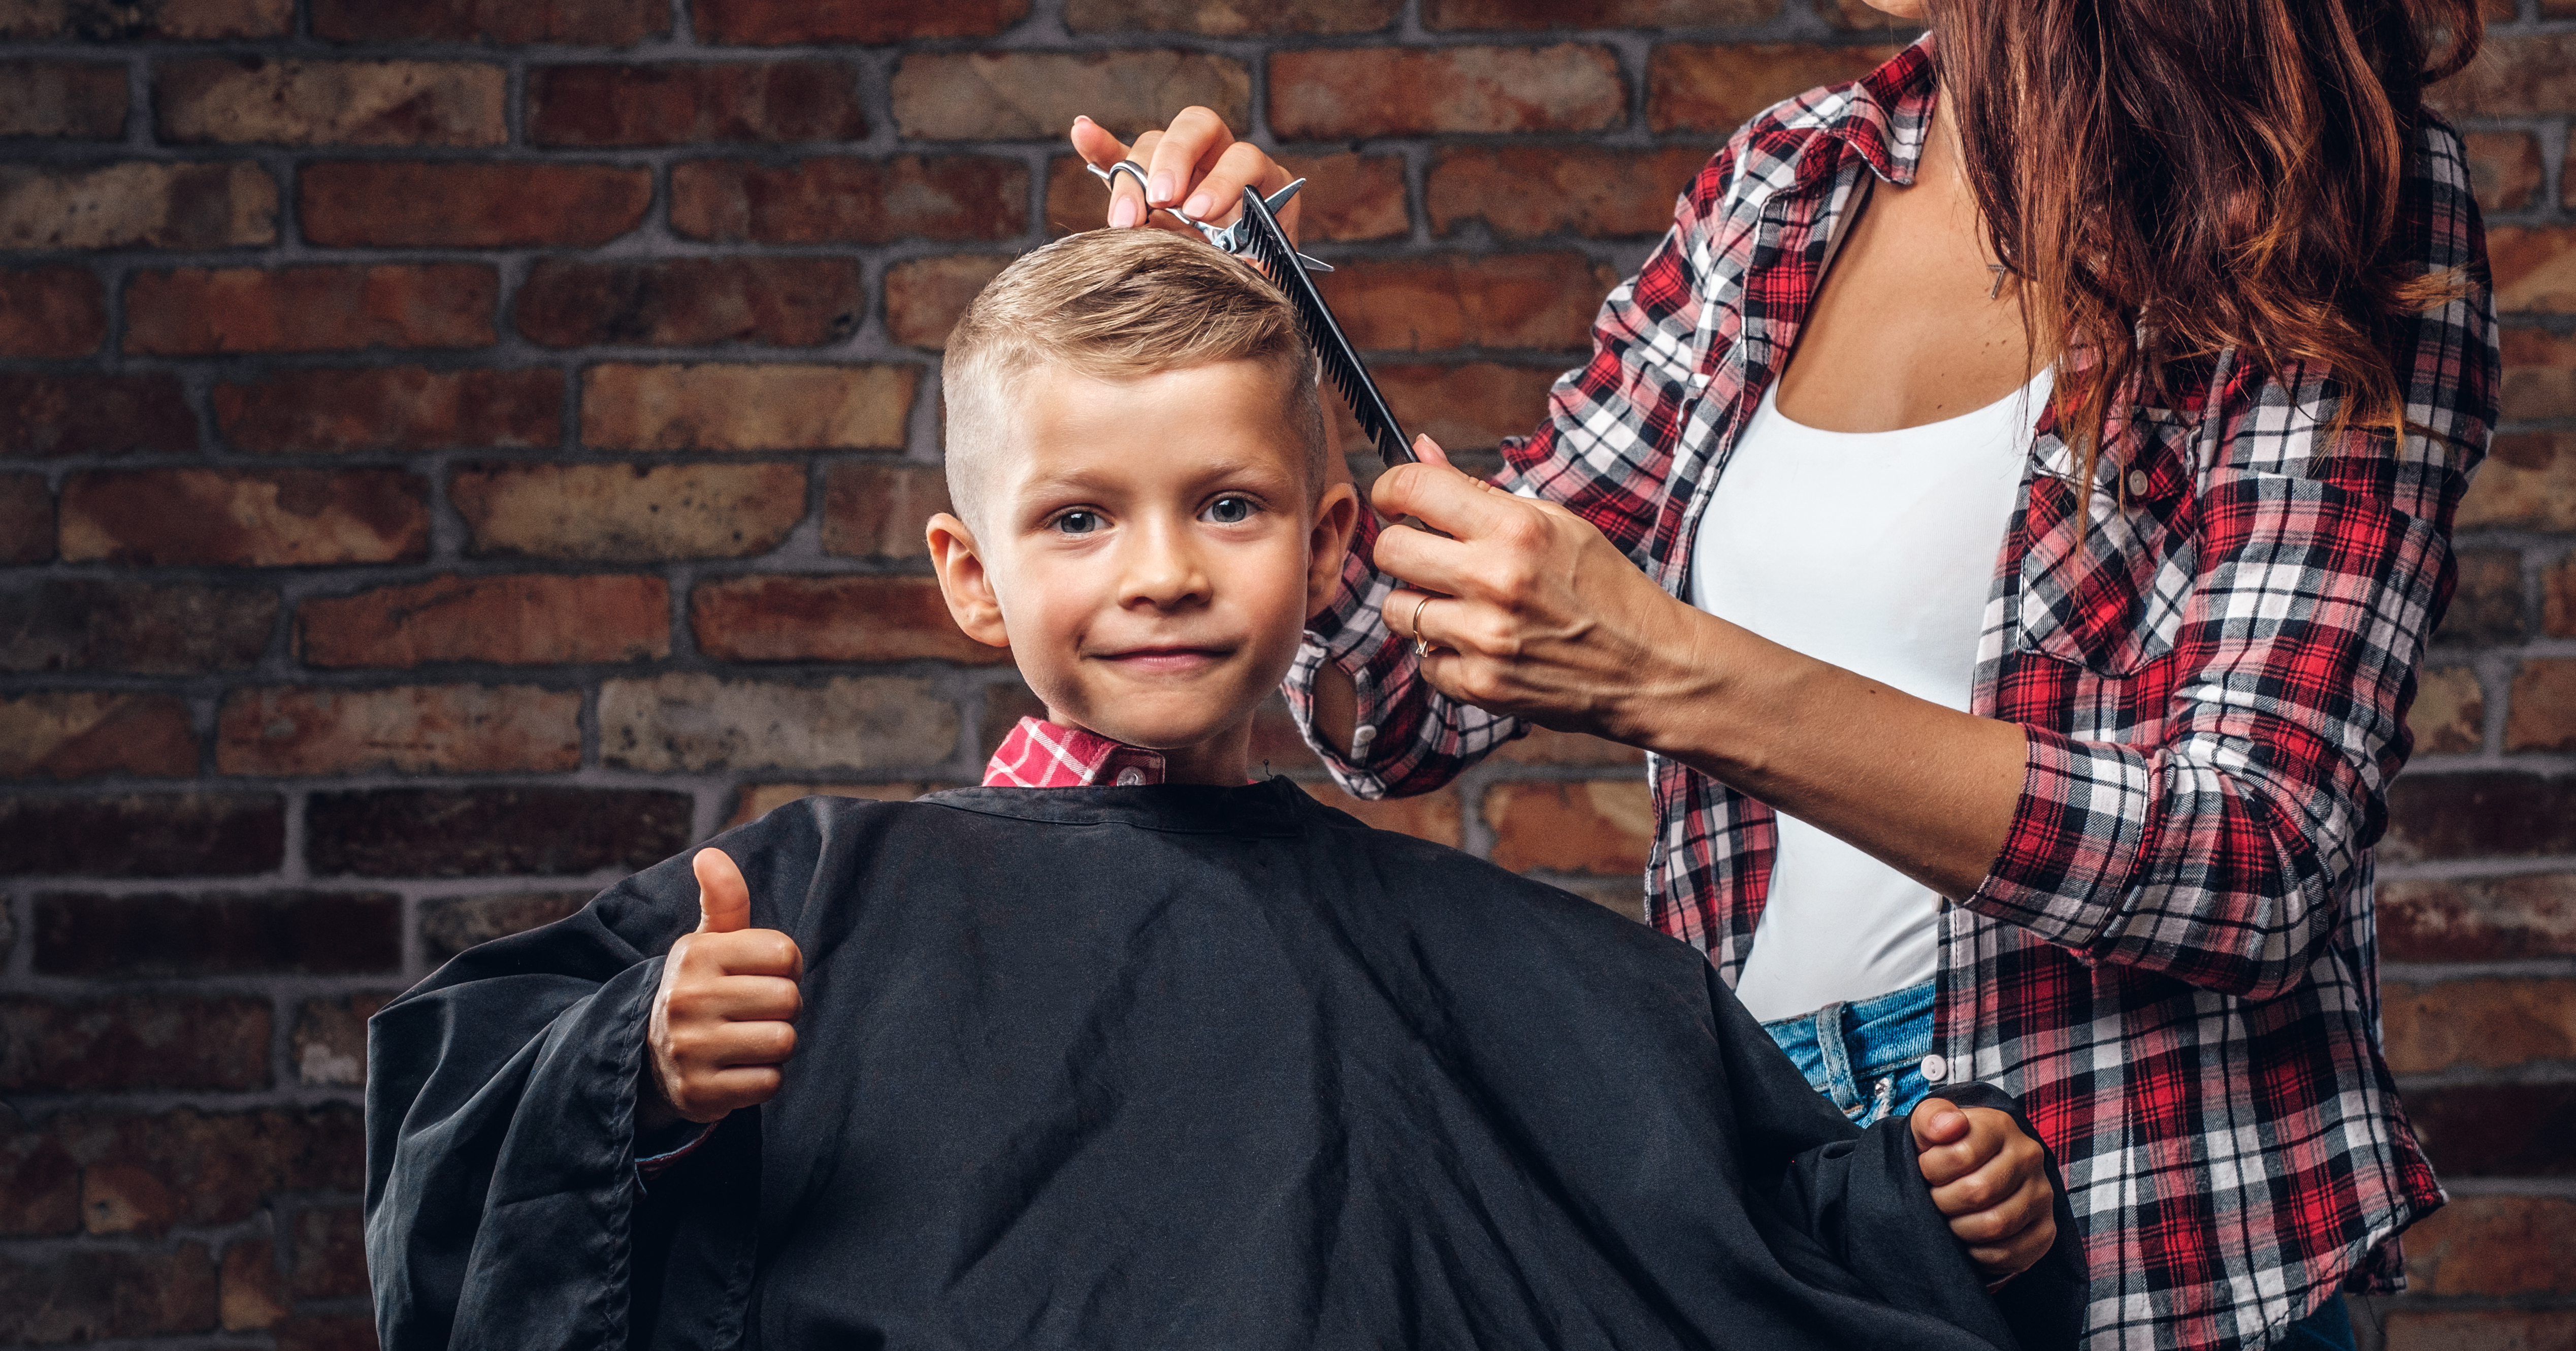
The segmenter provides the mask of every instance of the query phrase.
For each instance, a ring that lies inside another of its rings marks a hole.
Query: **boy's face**
[[[945,514],[929,524],[929,547],[953,616],[977,640],[1010,647],[1021,672],[1056,721],[1165,753],[1172,782],[1242,783],[1252,711],[1279,683],[1293,659],[1305,620],[1330,599],[1358,506],[1351,487],[1336,482],[1314,503],[1301,440],[1286,421],[1276,372],[1237,360],[1108,382],[1052,366],[1028,374],[1008,444],[996,457],[975,532]]]

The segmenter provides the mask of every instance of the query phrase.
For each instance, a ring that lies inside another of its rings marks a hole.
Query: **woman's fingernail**
[[[1148,195],[1149,200],[1156,202],[1169,202],[1176,191],[1172,176],[1169,172],[1155,173],[1150,179]]]
[[[1130,198],[1122,195],[1113,202],[1109,217],[1109,223],[1114,228],[1128,228],[1137,224],[1138,210],[1137,204]]]
[[[1192,196],[1183,208],[1184,214],[1196,217],[1207,217],[1211,212],[1214,204],[1209,193],[1201,192]]]

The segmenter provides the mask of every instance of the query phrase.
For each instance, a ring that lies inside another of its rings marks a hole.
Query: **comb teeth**
[[[1257,190],[1244,189],[1243,238],[1254,256],[1290,303],[1305,337],[1386,464],[1411,463],[1417,458],[1389,408]]]

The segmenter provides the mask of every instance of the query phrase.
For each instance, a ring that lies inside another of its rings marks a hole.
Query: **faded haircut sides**
[[[1316,383],[1316,367],[1287,299],[1248,263],[1195,239],[1151,229],[1105,229],[1076,234],[1023,255],[994,278],[964,311],[947,342],[942,383],[947,419],[945,469],[952,502],[971,529],[983,529],[980,513],[1010,436],[1017,387],[1028,373],[1057,366],[1103,381],[1126,379],[1227,361],[1250,361],[1269,368],[1280,382],[1283,420],[1303,443],[1309,502],[1322,494],[1329,441]]]

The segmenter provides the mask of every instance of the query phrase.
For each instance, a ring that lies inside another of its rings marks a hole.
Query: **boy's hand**
[[[2054,1193],[2045,1169],[2042,1145],[2022,1132],[2009,1113],[1983,1108],[1963,1110],[1940,1098],[1926,1099],[1910,1117],[1921,1168],[1936,1206],[1989,1283],[2019,1274],[2043,1258],[2055,1241]]]
[[[747,885],[737,866],[723,851],[709,847],[695,854],[692,866],[701,890],[701,920],[697,930],[679,939],[666,959],[647,1028],[647,1065],[638,1094],[638,1124],[649,1129],[684,1120],[702,1123],[717,1121],[737,1108],[759,1104],[775,1095],[797,1038],[792,1023],[800,1010],[801,951],[784,932],[749,928],[750,902]]]

